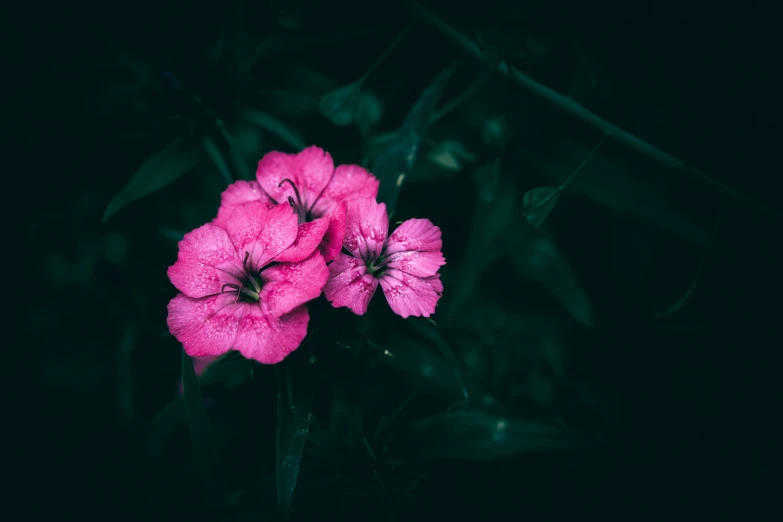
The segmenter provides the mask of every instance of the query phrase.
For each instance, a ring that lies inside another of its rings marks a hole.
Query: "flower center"
[[[287,201],[297,215],[299,225],[308,221],[308,210],[304,202],[302,201],[300,193],[295,183],[290,178],[285,178],[279,183],[278,188],[281,188],[287,182],[292,188],[296,197],[288,196]]]
[[[225,283],[221,289],[221,293],[236,294],[238,302],[243,302],[254,303],[259,301],[259,294],[262,286],[262,282],[259,275],[253,273],[252,267],[248,264],[249,256],[249,252],[245,252],[245,256],[243,262],[243,268],[241,277],[238,277],[240,283]]]

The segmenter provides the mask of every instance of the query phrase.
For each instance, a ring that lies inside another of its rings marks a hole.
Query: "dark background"
[[[427,217],[443,228],[446,292],[435,321],[458,357],[468,386],[520,418],[558,417],[584,442],[572,449],[475,458],[476,435],[453,435],[448,459],[430,460],[416,444],[399,450],[429,474],[406,502],[377,491],[365,462],[339,458],[349,486],[336,479],[324,453],[305,452],[294,516],[341,516],[353,519],[528,517],[534,520],[599,515],[630,519],[729,514],[755,520],[773,517],[772,485],[777,477],[779,371],[774,362],[779,345],[779,160],[779,39],[773,4],[763,9],[741,4],[487,1],[471,3],[425,2],[429,9],[470,39],[504,41],[506,62],[631,133],[744,194],[757,203],[736,200],[609,138],[567,190],[541,230],[513,239],[524,220],[521,194],[535,186],[555,186],[569,176],[600,138],[602,133],[497,73],[446,118],[431,126],[399,201],[397,217]],[[161,230],[185,232],[212,218],[225,183],[208,163],[102,222],[104,209],[145,159],[201,120],[173,89],[171,77],[194,93],[240,137],[249,169],[268,150],[294,150],[267,129],[237,126],[234,117],[241,108],[262,109],[342,163],[358,163],[373,155],[363,139],[395,129],[439,70],[458,58],[464,60],[442,96],[446,104],[481,75],[480,63],[427,23],[418,23],[363,84],[382,104],[382,117],[366,134],[357,126],[335,127],[318,110],[320,96],[361,77],[413,18],[406,2],[304,2],[298,29],[286,29],[277,22],[283,2],[208,3],[173,2],[64,6],[30,4],[10,9],[2,132],[15,160],[8,176],[34,184],[21,199],[8,193],[10,208],[19,207],[34,261],[26,280],[42,292],[26,290],[22,326],[36,373],[12,399],[25,412],[21,441],[31,452],[32,506],[87,515],[210,518],[190,465],[188,434],[183,425],[169,435],[158,457],[149,456],[147,439],[153,417],[177,395],[181,348],[165,331],[166,303],[175,293],[164,274],[176,255],[176,241]],[[259,369],[252,380],[216,394],[210,410],[224,438],[232,492],[260,480],[260,487],[225,520],[260,519],[274,515],[274,391],[267,369]],[[345,367],[333,361],[338,388],[317,392],[316,414],[328,419],[337,404],[357,405],[367,425],[378,411],[401,402],[395,393],[419,379],[399,369],[345,379]],[[488,184],[471,174],[496,159],[518,196],[498,241],[504,253],[482,269],[471,270],[480,249],[470,239],[474,220],[483,212],[475,197]],[[456,141],[472,155],[454,172],[428,158],[444,140]],[[656,319],[690,286],[703,258],[704,266],[690,300],[671,316]],[[449,399],[425,392],[411,417],[430,415]],[[314,305],[310,314],[322,313],[350,335],[354,319]],[[557,247],[540,271],[530,248],[540,243]],[[377,335],[392,347],[402,326],[391,318]],[[489,120],[503,121],[500,139],[484,138]],[[220,34],[227,35],[223,58],[208,61]],[[247,52],[264,45],[265,52],[247,71]],[[463,284],[471,287],[458,311],[452,297]]]

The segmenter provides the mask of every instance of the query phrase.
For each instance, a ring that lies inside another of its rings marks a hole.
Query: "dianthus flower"
[[[336,307],[346,307],[358,315],[363,315],[379,283],[392,310],[402,317],[415,316],[429,317],[434,311],[444,289],[437,270],[446,263],[441,251],[442,245],[441,230],[426,219],[409,219],[403,223],[388,237],[389,222],[385,205],[372,199],[356,199],[347,202],[346,230],[343,244],[344,250],[329,266],[329,280],[324,289],[325,297]]]
[[[169,279],[180,292],[168,305],[168,326],[170,331],[182,344],[187,354],[194,357],[221,355],[232,349],[263,364],[277,364],[299,346],[306,335],[309,316],[305,303],[319,296],[328,276],[328,270],[322,255],[313,248],[309,253],[299,248],[298,257],[289,254],[283,263],[279,257],[297,240],[298,217],[288,205],[272,206],[260,201],[236,205],[229,216],[224,216],[224,227],[209,223],[186,234],[180,242],[177,262],[168,269]]]

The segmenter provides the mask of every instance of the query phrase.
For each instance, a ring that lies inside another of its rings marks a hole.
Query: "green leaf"
[[[308,144],[294,131],[278,120],[265,112],[254,109],[248,109],[241,114],[240,118],[261,128],[270,132],[291,146],[297,152],[307,147]]]
[[[559,188],[547,187],[541,187],[532,189],[524,194],[523,201],[523,206],[525,210],[525,216],[529,224],[536,228],[540,226],[543,222],[553,210],[562,192]]]
[[[463,401],[470,397],[460,375],[459,368],[455,368],[453,364],[435,354],[423,343],[395,333],[384,347],[374,346],[374,360],[384,365],[404,374],[410,382],[415,383],[423,392],[451,401]]]
[[[361,87],[359,82],[353,82],[353,83],[340,87],[326,94],[320,99],[319,106],[321,114],[337,126],[346,126],[353,123],[360,108],[361,96]]]
[[[312,385],[311,366],[307,363],[294,366],[290,364],[279,367],[278,373],[277,418],[277,472],[276,476],[278,507],[286,515],[290,514],[295,489],[300,469],[301,460],[310,428],[314,391]]]
[[[166,443],[170,438],[172,433],[181,425],[186,422],[185,405],[183,396],[178,396],[156,415],[151,425],[146,444],[147,453],[153,458],[157,458],[161,453]],[[207,368],[199,380],[200,389],[206,389],[221,384],[227,388],[236,387],[250,377],[252,362],[244,358],[228,359],[224,357]]]
[[[227,499],[225,488],[223,470],[223,464],[217,436],[205,407],[198,379],[194,371],[191,358],[183,351],[182,356],[182,376],[184,392],[184,410],[193,449],[193,464],[198,473],[201,484],[209,503],[214,507],[219,508],[223,506]]]
[[[401,434],[398,442],[402,444],[407,456],[429,461],[450,460],[492,461],[505,459],[527,454],[571,448],[573,444],[560,422],[517,418],[495,414],[475,409],[470,410],[455,410],[414,422]]]
[[[173,141],[163,149],[146,160],[134,174],[129,182],[121,192],[111,201],[106,210],[103,217],[104,222],[125,206],[139,199],[164,188],[195,167],[203,158],[202,151],[186,142],[182,137]]]
[[[393,216],[396,200],[405,177],[412,168],[416,158],[421,141],[424,136],[440,97],[448,82],[455,72],[457,63],[453,63],[442,71],[424,91],[407,116],[395,137],[381,154],[374,161],[372,171],[380,181],[379,191],[377,200],[386,204],[389,215]]]
[[[571,316],[584,327],[591,327],[594,323],[594,318],[591,301],[566,258],[561,254],[550,235],[541,229],[535,229],[515,221],[508,230],[508,240],[505,244],[508,259],[521,277],[537,282],[550,293]]]
[[[224,180],[228,184],[232,184],[233,178],[230,168],[225,160],[225,159],[216,142],[208,136],[204,136],[201,142],[204,149],[213,164],[221,174]]]

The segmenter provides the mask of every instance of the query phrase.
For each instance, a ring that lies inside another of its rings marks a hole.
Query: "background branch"
[[[606,133],[618,142],[652,158],[662,164],[719,193],[724,197],[773,218],[782,219],[781,213],[688,165],[683,161],[661,150],[641,139],[603,119],[582,106],[572,99],[562,95],[533,79],[518,69],[502,61],[497,68],[500,73],[508,76],[522,87]],[[411,0],[410,5],[415,16],[422,19],[470,54],[480,59],[481,55],[479,45],[417,2]]]

